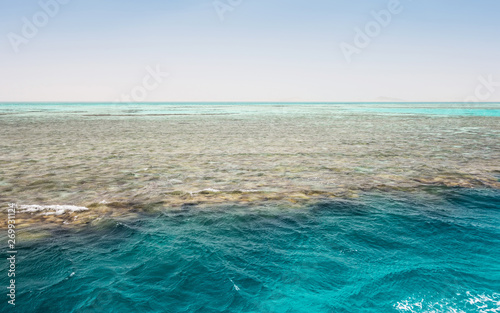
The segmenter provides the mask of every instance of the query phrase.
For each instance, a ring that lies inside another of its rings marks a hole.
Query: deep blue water
[[[342,200],[314,205],[298,209],[266,205],[250,207],[220,207],[208,209],[186,208],[128,221],[103,220],[84,229],[54,232],[49,238],[20,244],[18,255],[18,294],[16,312],[323,312],[500,312],[500,192],[489,190],[436,189],[414,193],[369,194],[355,200]],[[1,305],[3,312],[13,311]],[[6,273],[5,261],[0,272]]]

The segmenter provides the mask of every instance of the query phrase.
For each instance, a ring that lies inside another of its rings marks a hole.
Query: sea
[[[0,114],[28,115],[33,116],[48,114],[61,114],[102,116],[128,116],[137,115],[141,116],[188,115],[221,114],[236,114],[261,113],[266,114],[285,111],[288,113],[307,112],[310,108],[332,110],[343,113],[356,112],[391,114],[415,114],[457,116],[500,116],[500,103],[427,102],[388,102],[384,103],[374,102],[357,102],[353,103],[327,102],[310,102],[306,103],[288,102],[188,102],[148,103],[80,103],[76,102],[70,103],[34,102],[16,102],[14,103],[0,103]]]
[[[140,213],[131,218],[102,217],[84,226],[48,228],[32,236],[27,233],[16,242],[16,306],[8,304],[7,230],[1,230],[0,241],[4,247],[4,261],[0,262],[3,290],[0,312],[117,312],[201,312],[274,312],[278,313],[307,312],[380,312],[487,313],[500,312],[500,191],[495,188],[426,186],[418,189],[385,191],[367,190],[355,197],[335,198],[289,206],[263,201],[249,204],[219,203],[201,207],[192,205]],[[202,114],[229,114],[245,110],[257,115],[262,110],[259,104],[232,105],[190,104],[154,104],[126,106],[122,104],[17,104],[0,104],[0,114],[9,119],[14,115],[35,119],[40,115],[74,115],[108,117],[152,116]],[[313,104],[317,107],[337,106],[339,111],[377,114],[475,116],[500,117],[500,104],[483,104],[479,107],[467,107],[457,104],[364,104]],[[273,104],[265,110],[308,110],[304,105]]]

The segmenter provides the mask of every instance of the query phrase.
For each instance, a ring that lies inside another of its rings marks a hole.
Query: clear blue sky
[[[357,28],[364,29],[367,24],[375,20],[371,12],[386,9],[390,1],[368,0],[243,0],[220,18],[212,0],[153,0],[141,1],[109,0],[72,0],[60,6],[59,11],[37,30],[37,34],[21,43],[18,36],[23,36],[24,17],[31,21],[42,10],[38,0],[0,0],[0,101],[113,101],[142,83],[150,68],[160,67],[168,76],[146,93],[145,101],[371,101],[387,99],[399,99],[411,101],[458,101],[475,94],[480,76],[500,82],[500,0],[400,0],[402,12],[391,15],[391,19],[359,54],[353,54],[349,64],[340,47],[342,42],[353,45]],[[487,94],[481,93],[486,101],[500,101],[500,85]],[[238,0],[219,0],[227,5]]]

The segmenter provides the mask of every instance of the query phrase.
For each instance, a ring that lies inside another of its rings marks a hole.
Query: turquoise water
[[[449,116],[496,116],[496,117],[500,116],[500,109],[488,109],[466,108],[402,108],[391,108],[383,107],[379,108],[371,107],[362,107],[360,108],[352,108],[349,110],[355,111],[381,113],[404,114],[444,115]]]
[[[407,114],[453,116],[487,116],[496,117],[500,116],[500,103],[367,103],[145,103],[139,104],[133,103],[129,104],[119,103],[0,103],[0,114],[15,115],[27,115],[34,116],[42,114],[60,114],[82,116],[108,115],[113,116],[164,115],[193,115],[248,114],[271,113],[288,114],[308,112],[341,114],[348,113],[393,114]]]
[[[433,312],[500,312],[500,192],[491,190],[432,189],[418,193],[367,194],[356,200],[340,200],[296,209],[266,205],[250,207],[221,207],[206,209],[191,207],[156,214],[129,221],[102,220],[84,229],[54,231],[49,238],[21,243],[18,252],[18,294],[16,312]],[[1,272],[6,273],[6,263],[2,262]],[[3,312],[11,311],[2,305]]]

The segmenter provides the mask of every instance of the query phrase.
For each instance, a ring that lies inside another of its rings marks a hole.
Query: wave
[[[484,294],[473,294],[468,291],[465,294],[457,293],[456,298],[450,299],[445,298],[441,299],[431,299],[411,297],[405,300],[395,303],[394,308],[399,312],[429,312],[442,313],[454,312],[458,313],[472,311],[482,313],[495,313],[500,312],[500,294],[494,293],[490,295]]]
[[[78,212],[90,210],[86,207],[83,207],[71,205],[19,205],[20,213],[28,213],[45,212],[41,215],[61,215],[67,212]]]

